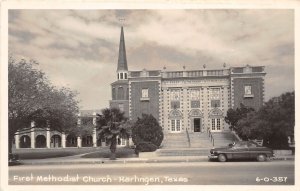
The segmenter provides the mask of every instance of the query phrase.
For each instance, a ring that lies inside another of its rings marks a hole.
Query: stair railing
[[[209,134],[210,142],[211,140],[213,147],[214,145],[214,140],[213,135],[210,130],[208,130]]]
[[[189,147],[191,147],[190,137],[187,129],[186,130],[187,138]]]

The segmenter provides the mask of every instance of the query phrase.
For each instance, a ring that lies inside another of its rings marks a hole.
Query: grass
[[[116,158],[132,158],[139,157],[135,154],[134,149],[127,148],[123,147],[125,148],[117,148],[116,154]],[[97,150],[99,151],[93,153],[89,153],[80,157],[84,158],[110,158],[110,154],[111,154],[110,150],[108,148],[104,148],[100,150]]]
[[[17,149],[19,150],[14,149],[13,152],[13,153],[18,154],[20,159],[39,159],[52,158],[69,156],[87,153],[99,150],[99,148],[86,148],[82,147],[84,148],[52,148],[48,149],[44,148],[28,149]]]
[[[70,156],[82,154],[88,153],[87,154],[82,156],[82,158],[109,158],[110,156],[110,152],[109,148],[97,148],[87,147],[83,147],[81,148],[54,148],[48,149],[44,148],[30,149],[17,149],[19,150],[14,149],[13,152],[14,153],[19,155],[19,159],[41,159],[52,158]],[[139,157],[135,154],[134,149],[133,149],[122,147],[118,148],[117,147],[116,156],[118,158],[128,158]]]

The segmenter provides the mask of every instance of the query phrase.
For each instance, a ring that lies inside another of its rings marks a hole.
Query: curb
[[[149,159],[145,159],[121,160],[123,159],[112,160],[106,159],[108,160],[92,160],[86,161],[82,160],[66,161],[20,161],[20,165],[57,165],[78,164],[113,164],[140,163],[165,163],[180,162],[184,163],[195,162],[209,162],[209,159],[206,157],[203,157],[199,158],[166,158],[162,159],[158,158]],[[289,160],[295,160],[295,158],[293,157],[277,157],[269,160],[271,161],[275,161],[284,160],[284,161]]]

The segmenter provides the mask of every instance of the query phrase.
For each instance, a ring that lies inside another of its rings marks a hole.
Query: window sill
[[[149,101],[151,99],[149,98],[140,98],[140,101]]]
[[[245,93],[244,98],[253,98],[254,96],[255,95],[251,94],[246,95]]]

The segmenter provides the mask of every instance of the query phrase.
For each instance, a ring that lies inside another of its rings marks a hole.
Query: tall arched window
[[[115,100],[116,100],[116,89],[114,88],[112,88],[112,99]]]
[[[118,90],[118,97],[117,95],[118,100],[123,100],[124,98],[124,88],[123,87],[119,87]]]

